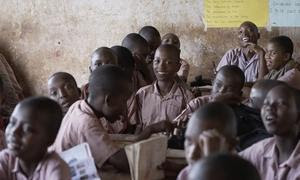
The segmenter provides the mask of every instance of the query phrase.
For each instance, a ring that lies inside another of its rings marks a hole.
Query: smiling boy
[[[217,67],[217,72],[222,67],[226,65],[235,65],[239,67],[244,73],[246,82],[255,82],[258,78],[262,78],[268,71],[266,66],[266,62],[264,57],[265,53],[261,47],[257,45],[260,35],[257,27],[253,22],[246,21],[241,24],[239,28],[238,36],[240,47],[227,51],[219,63]]]
[[[162,45],[156,50],[155,57],[153,63],[153,67],[155,75],[157,80],[151,85],[142,88],[137,92],[136,97],[137,108],[136,112],[136,116],[132,117],[137,119],[137,121],[142,123],[144,127],[154,123],[159,122],[163,120],[167,120],[172,121],[186,106],[186,105],[193,97],[191,92],[175,80],[176,74],[180,67],[180,50],[176,47],[172,45]]]

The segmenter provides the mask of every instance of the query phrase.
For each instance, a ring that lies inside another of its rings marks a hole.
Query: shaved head
[[[175,46],[179,49],[180,49],[180,41],[177,35],[173,33],[169,33],[165,34],[162,38],[162,44],[171,44]]]
[[[254,31],[258,33],[258,31],[259,33],[258,28],[255,23],[254,23],[250,21],[246,21],[244,22],[239,26],[242,27],[249,27]]]
[[[213,102],[205,105],[194,112],[189,122],[187,127],[186,134],[193,134],[197,136],[198,136],[204,131],[210,129],[216,129],[226,136],[229,137],[235,138],[237,133],[237,124],[235,115],[232,109],[228,106],[222,103],[217,102]]]
[[[140,35],[136,33],[131,33],[129,34],[124,38],[122,42],[122,46],[127,48],[128,49],[132,52],[136,51],[134,50],[140,47],[147,48],[149,48],[149,46],[146,40]]]
[[[160,51],[168,52],[175,56],[177,60],[180,60],[180,51],[176,46],[168,44],[163,44],[161,45],[157,48],[156,53]]]
[[[48,82],[52,80],[50,79],[54,79],[57,78],[66,80],[71,82],[74,83],[74,84],[77,88],[77,84],[75,78],[70,74],[66,72],[57,72],[55,73],[49,77],[49,78]]]
[[[268,92],[273,88],[280,85],[285,85],[285,83],[281,81],[273,80],[269,80],[265,79],[267,80],[260,80],[255,83],[251,89],[250,96],[250,107],[254,108],[255,109],[259,109],[262,107],[263,103],[264,100]]]
[[[144,26],[139,32],[139,33],[148,43],[149,44],[152,51],[154,50],[160,45],[161,41],[161,37],[159,32],[155,27],[151,26]]]
[[[260,180],[260,176],[258,172],[254,166],[249,162],[236,155],[222,154],[217,154],[219,155],[214,155],[207,157],[204,158],[196,163],[192,168],[189,174],[188,179],[191,180]]]

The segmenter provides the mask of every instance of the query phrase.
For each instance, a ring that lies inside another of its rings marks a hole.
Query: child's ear
[[[284,57],[284,61],[287,61],[291,59],[291,53],[285,53]]]
[[[104,101],[107,106],[111,106],[112,96],[110,94],[106,94],[104,98]]]

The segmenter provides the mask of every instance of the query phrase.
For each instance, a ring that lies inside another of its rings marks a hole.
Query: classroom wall
[[[41,0],[0,0],[0,50],[10,61],[27,93],[36,94],[47,94],[46,87],[47,78],[53,73],[59,71],[65,71],[74,75],[80,85],[87,82],[89,74],[88,67],[90,54],[96,47],[119,45],[125,35],[132,32],[137,32],[143,25],[152,25],[158,28],[162,35],[169,32],[178,33],[182,46],[182,57],[191,64],[190,81],[196,75],[201,74],[208,78],[212,76],[212,61],[217,62],[227,50],[237,45],[236,36],[238,30],[227,28],[209,29],[205,32],[202,19],[203,13],[203,0],[95,0],[66,0],[62,1],[56,0],[49,1]],[[296,53],[299,57],[300,37],[300,28],[274,28],[269,33],[264,27],[261,31],[261,39],[260,44],[265,45],[267,39],[275,35],[284,34],[291,36],[296,43]]]

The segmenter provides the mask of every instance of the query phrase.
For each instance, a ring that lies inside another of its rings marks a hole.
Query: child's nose
[[[12,127],[11,130],[11,134],[14,135],[20,136],[21,129],[20,126],[16,125]]]
[[[220,86],[219,93],[225,93],[226,91],[226,89],[223,85],[221,88]]]
[[[268,58],[266,59],[270,58],[270,52],[266,51],[265,56],[265,58]]]
[[[66,91],[64,89],[61,89],[58,91],[60,99],[61,97],[65,97],[66,95]]]
[[[265,107],[266,109],[266,110],[274,112],[276,109],[276,104],[275,103],[271,103]]]
[[[164,70],[166,68],[166,64],[165,63],[161,61],[158,65],[158,66],[160,70]]]

